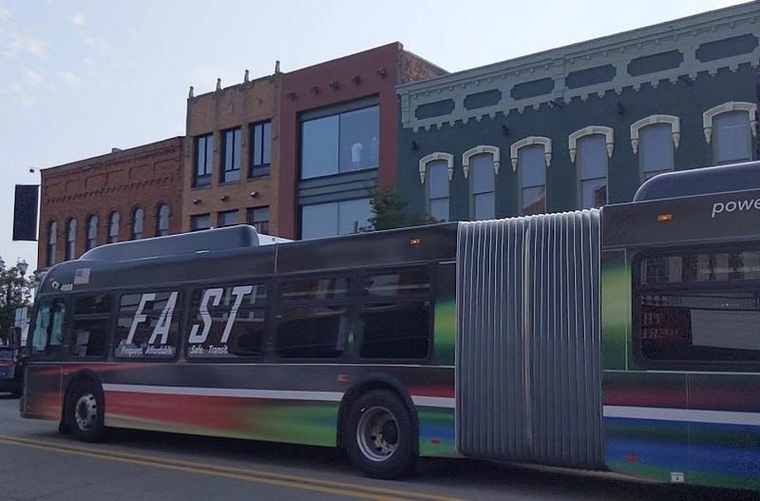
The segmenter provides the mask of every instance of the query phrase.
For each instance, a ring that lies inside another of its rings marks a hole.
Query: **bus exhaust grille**
[[[457,288],[458,320],[456,394],[457,447],[462,454],[474,457],[593,469],[602,467],[600,309],[600,236],[599,211],[595,209],[568,213],[533,216],[494,221],[460,223],[458,234]]]

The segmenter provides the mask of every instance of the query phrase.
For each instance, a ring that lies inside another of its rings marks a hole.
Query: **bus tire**
[[[67,409],[66,420],[74,436],[80,441],[93,443],[102,441],[105,436],[106,429],[104,425],[104,399],[102,390],[98,384],[87,378],[74,385],[69,395]]]
[[[399,397],[387,390],[373,390],[360,396],[349,409],[346,425],[343,429],[343,443],[350,461],[369,477],[383,479],[395,479],[412,473],[416,463],[415,443],[417,436],[409,410]]]

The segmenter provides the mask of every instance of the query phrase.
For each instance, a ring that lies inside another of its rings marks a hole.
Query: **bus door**
[[[44,419],[57,419],[61,417],[62,399],[62,365],[67,358],[66,339],[65,334],[68,322],[67,303],[64,298],[39,299],[33,316],[32,331],[28,341],[28,350],[29,356],[26,372],[22,416]]]

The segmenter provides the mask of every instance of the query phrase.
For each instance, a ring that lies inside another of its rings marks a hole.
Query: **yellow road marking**
[[[81,447],[31,439],[25,439],[0,435],[0,443],[108,460],[143,466],[164,468],[177,471],[222,477],[256,483],[260,483],[343,496],[380,501],[418,500],[423,501],[465,501],[463,499],[426,493],[421,493],[320,479],[303,476],[232,467],[225,467],[216,465],[112,451],[95,451]]]

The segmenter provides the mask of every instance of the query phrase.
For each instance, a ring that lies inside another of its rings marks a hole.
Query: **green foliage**
[[[33,279],[22,275],[18,267],[15,266],[10,268],[4,268],[0,269],[0,341],[7,343],[10,328],[14,325],[15,319],[15,312],[17,308],[29,306],[34,285]]]
[[[370,225],[366,227],[361,227],[359,231],[366,232],[430,224],[438,222],[430,216],[411,215],[407,215],[405,210],[407,203],[395,188],[388,186],[382,186],[375,189],[372,194],[370,201],[372,215],[369,219]]]
[[[375,189],[370,200],[372,215],[369,220],[370,226],[366,228],[362,228],[363,231],[370,231],[390,229],[403,227],[408,225],[403,211],[407,204],[400,195],[393,187],[383,186]]]

